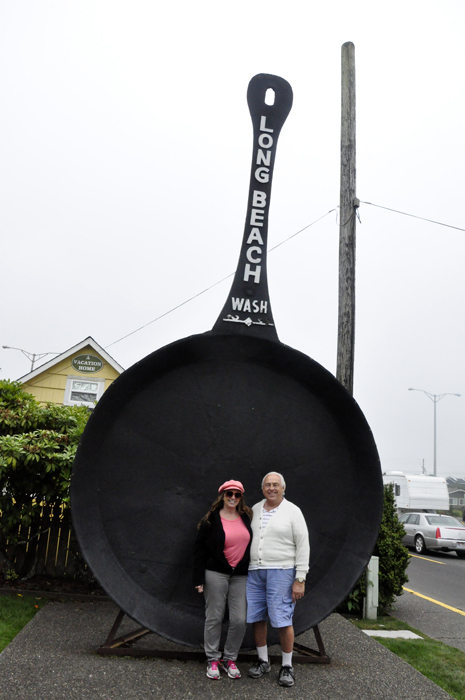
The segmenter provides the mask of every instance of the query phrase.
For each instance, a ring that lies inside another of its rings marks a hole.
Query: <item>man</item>
[[[307,527],[301,510],[284,498],[285,482],[281,474],[272,472],[265,476],[262,482],[262,489],[265,499],[256,504],[253,508],[251,557],[247,582],[247,622],[253,623],[254,640],[257,647],[258,660],[249,670],[249,677],[258,678],[271,670],[268,658],[267,635],[267,616],[273,627],[278,628],[282,654],[282,665],[278,678],[279,685],[286,687],[293,686],[295,679],[292,658],[294,642],[293,615],[296,602],[303,597],[305,590],[305,580],[309,567],[310,546]]]

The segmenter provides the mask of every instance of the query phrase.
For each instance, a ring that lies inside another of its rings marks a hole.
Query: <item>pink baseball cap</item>
[[[221,485],[218,490],[219,494],[225,490],[230,489],[236,489],[240,491],[242,493],[244,493],[244,488],[241,482],[234,480],[230,480]]]

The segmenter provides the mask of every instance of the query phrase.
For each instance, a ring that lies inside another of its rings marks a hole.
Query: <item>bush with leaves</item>
[[[13,562],[21,542],[20,525],[30,527],[29,539],[37,537],[43,528],[40,515],[43,505],[64,504],[65,510],[69,504],[69,486],[72,466],[78,443],[90,413],[86,407],[62,406],[54,404],[40,405],[33,396],[24,391],[19,383],[1,379],[0,384],[0,510],[2,515],[0,533],[0,553],[4,556],[8,575],[14,575]]]
[[[384,489],[384,502],[382,519],[373,555],[379,557],[379,612],[388,609],[393,603],[396,597],[401,595],[403,591],[403,585],[409,580],[406,572],[409,562],[409,554],[407,548],[401,543],[405,533],[403,524],[399,521],[396,508],[393,484],[385,484]],[[364,573],[343,603],[338,607],[338,611],[361,614],[363,610],[363,601],[366,591],[366,581]]]

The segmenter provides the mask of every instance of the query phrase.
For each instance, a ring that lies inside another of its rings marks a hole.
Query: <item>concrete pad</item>
[[[366,635],[374,637],[392,638],[415,639],[423,639],[422,637],[408,630],[362,630]]]

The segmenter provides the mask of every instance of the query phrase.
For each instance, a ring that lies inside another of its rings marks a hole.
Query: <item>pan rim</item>
[[[354,431],[370,442],[369,448],[356,449],[352,459],[364,459],[363,455],[357,457],[358,452],[368,454],[374,468],[375,459],[380,483],[382,483],[379,459],[371,430],[358,404],[332,374],[313,359],[289,346],[262,338],[206,333],[188,337],[157,350],[126,371],[105,393],[88,422],[91,430],[85,432],[75,460],[79,471],[80,459],[93,439],[92,432],[100,429],[100,421],[112,424],[119,411],[118,402],[122,395],[127,400],[126,389],[132,385],[130,396],[135,398],[147,385],[168,373],[195,363],[216,363],[223,364],[252,363],[281,373],[294,379],[302,372],[308,373],[304,383],[296,379],[304,387],[317,385],[320,393],[329,388],[329,398],[325,408],[330,411],[335,402],[349,410],[350,419],[344,427],[344,433]],[[88,504],[84,509],[75,490],[75,476],[73,472],[72,487],[72,511],[73,525],[85,559],[95,574],[97,579],[117,605],[138,622],[162,636],[175,642],[197,646],[166,632],[169,625],[152,624],[143,613],[144,606],[153,605],[153,599],[124,569],[114,551],[104,541],[105,529],[102,522],[97,519],[97,524],[101,525],[100,531],[90,534],[86,528],[88,523]],[[95,570],[95,561],[101,553],[99,547],[112,558],[111,571],[105,572],[112,577],[124,578],[134,589],[131,606],[121,593],[122,587],[109,588],[107,577]],[[92,507],[99,510],[99,494],[95,491]],[[89,536],[93,537],[92,554],[88,559]],[[157,601],[158,614],[166,612],[164,604]],[[327,610],[323,610],[316,624],[329,614]],[[368,556],[360,564],[361,569],[367,564]],[[151,369],[150,380],[147,376],[147,369]],[[143,386],[137,386],[141,377]]]

